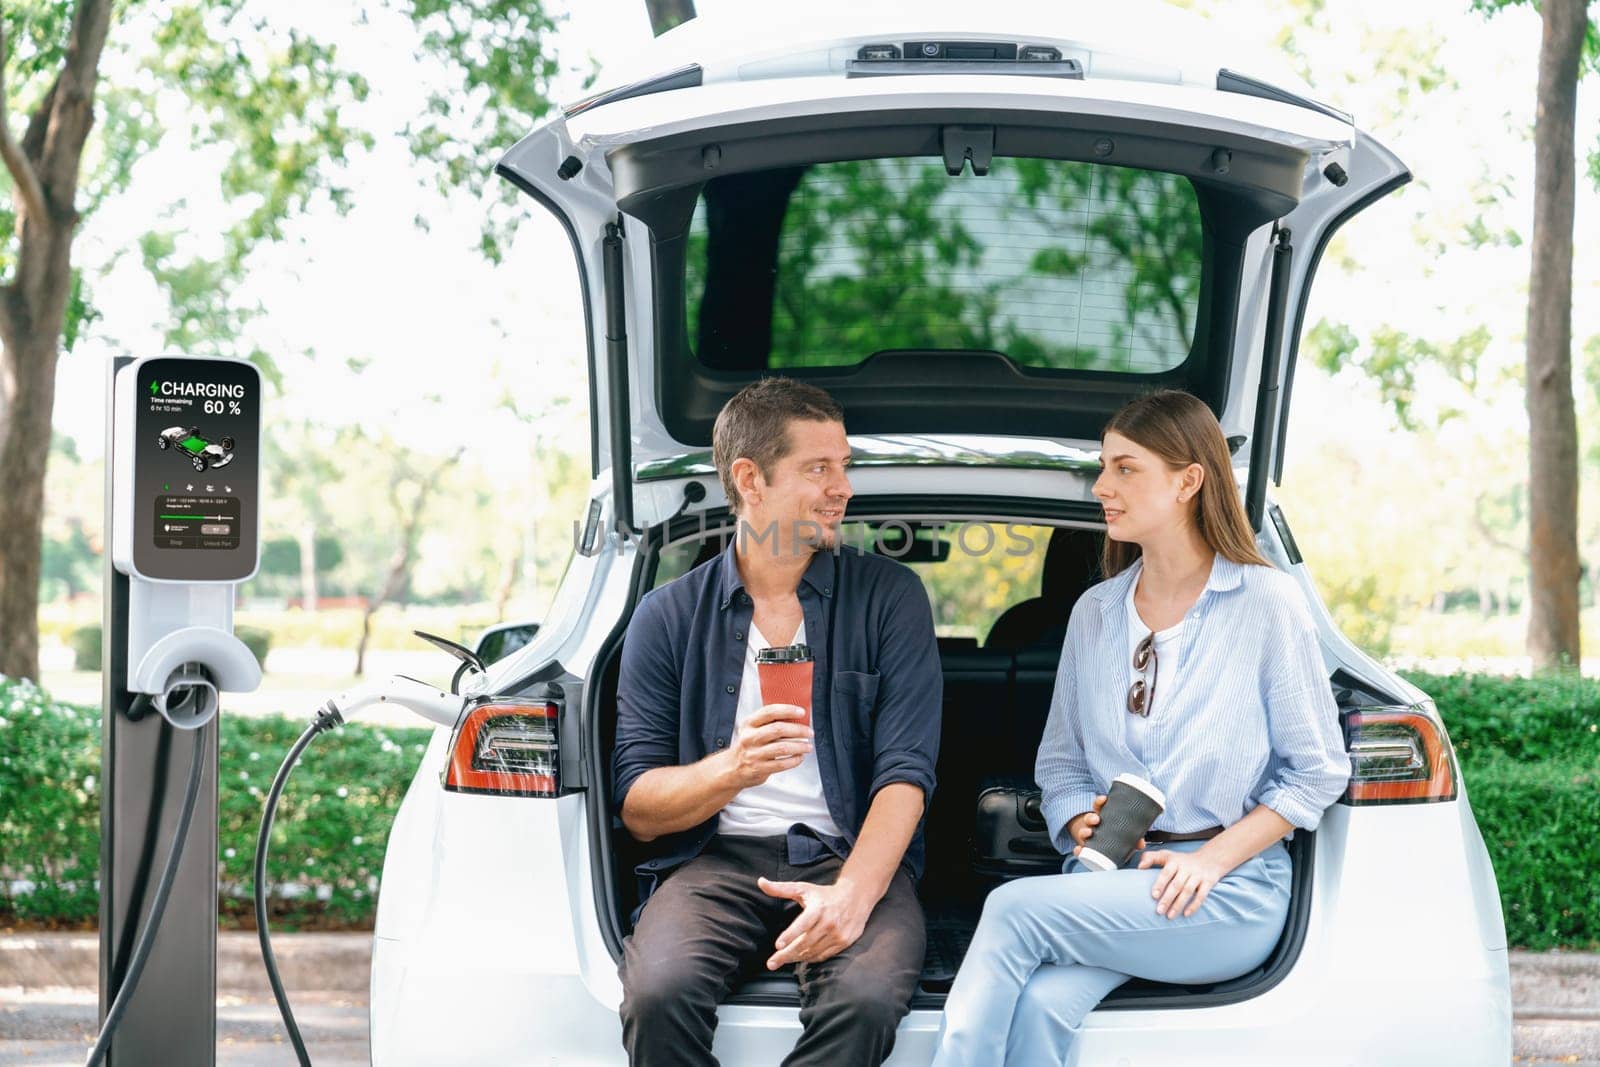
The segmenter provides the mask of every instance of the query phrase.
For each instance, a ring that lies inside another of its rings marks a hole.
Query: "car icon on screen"
[[[235,443],[233,437],[225,436],[215,443],[200,435],[196,427],[175,426],[167,428],[160,433],[157,444],[161,450],[173,449],[186,455],[197,472],[224,467],[233,461]]]

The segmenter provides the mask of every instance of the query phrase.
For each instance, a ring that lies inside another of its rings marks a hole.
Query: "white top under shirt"
[[[733,836],[782,836],[796,823],[804,824],[821,834],[836,837],[844,836],[829,813],[823,793],[816,753],[814,749],[807,752],[799,765],[769,776],[763,783],[743,789],[720,812],[717,833]],[[763,705],[756,661],[757,652],[771,645],[751,622],[736,710],[735,737]],[[804,643],[804,624],[803,620],[791,644]]]
[[[1134,671],[1132,676],[1147,678],[1147,703],[1151,698],[1148,686],[1154,683],[1154,703],[1150,705],[1150,714],[1145,716],[1124,712],[1127,719],[1127,743],[1133,754],[1141,761],[1147,761],[1148,756],[1146,742],[1154,724],[1166,718],[1164,711],[1171,706],[1171,698],[1176,686],[1179,642],[1184,625],[1182,619],[1170,628],[1154,633],[1155,662],[1143,672]],[[1151,630],[1138,614],[1134,597],[1137,581],[1130,583],[1127,599],[1128,634],[1127,645],[1128,664],[1131,670],[1135,648]]]

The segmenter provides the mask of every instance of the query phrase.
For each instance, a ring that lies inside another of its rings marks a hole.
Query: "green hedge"
[[[98,918],[100,711],[58,703],[29,682],[0,679],[0,923],[92,928]],[[275,889],[270,905],[275,924],[283,928],[369,926],[390,824],[432,731],[368,726],[357,722],[317,738],[299,762],[281,801],[275,822],[269,870]],[[220,911],[225,924],[253,925],[252,866],[263,801],[282,758],[306,724],[301,718],[229,716],[221,715],[218,804]],[[172,747],[172,774],[185,773],[190,735],[181,734]]]
[[[1407,674],[1407,678],[1435,699],[1457,753],[1477,824],[1493,861],[1510,944],[1527,948],[1600,948],[1600,894],[1594,886],[1600,866],[1600,682],[1567,674],[1528,679],[1490,676]]]
[[[1509,941],[1524,948],[1600,948],[1600,897],[1593,884],[1600,854],[1600,682],[1570,678],[1528,679],[1410,674],[1409,679],[1435,698],[1450,732],[1498,879]],[[0,680],[0,922],[89,927],[98,918],[95,880],[99,851],[99,711],[54,702],[30,683]],[[385,728],[354,724],[312,744],[291,778],[275,824],[271,870],[275,883],[301,887],[274,895],[274,922],[285,927],[370,925],[389,825],[420,758],[430,730]],[[285,752],[305,726],[300,718],[224,716],[222,722],[219,803],[221,912],[225,922],[251,923],[251,865],[262,799]],[[173,754],[181,774],[183,738]]]
[[[29,681],[11,682],[0,676],[0,925],[9,919],[51,925],[94,926],[98,913],[99,809],[100,735],[99,710],[54,703]],[[31,891],[13,884],[21,879],[35,883]]]
[[[1600,681],[1569,675],[1553,675],[1531,679],[1476,675],[1437,675],[1407,672],[1405,677],[1431,696],[1441,712],[1460,760],[1467,767],[1502,759],[1518,762],[1588,758],[1600,766]]]
[[[98,624],[92,624],[75,629],[71,634],[69,642],[74,654],[74,669],[80,671],[98,671],[102,669],[103,657],[103,648],[102,627]]]
[[[1509,941],[1514,946],[1539,950],[1560,947],[1585,949],[1600,948],[1600,891],[1596,887],[1596,871],[1600,869],[1600,849],[1595,836],[1600,826],[1600,769],[1593,758],[1529,763],[1495,760],[1464,768],[1472,807],[1494,865]]]

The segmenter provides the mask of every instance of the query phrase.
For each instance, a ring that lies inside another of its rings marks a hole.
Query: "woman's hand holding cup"
[[[1092,810],[1081,814],[1068,821],[1068,828],[1069,835],[1075,843],[1072,854],[1075,856],[1079,854],[1087,840],[1093,835],[1093,829],[1100,821],[1099,812],[1107,800],[1107,796],[1102,794],[1095,797],[1092,802]],[[1136,847],[1141,850],[1146,848],[1146,840],[1141,836]]]

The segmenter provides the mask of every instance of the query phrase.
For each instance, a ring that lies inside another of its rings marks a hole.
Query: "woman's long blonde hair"
[[[1177,390],[1158,390],[1132,400],[1115,413],[1102,431],[1102,443],[1105,435],[1114,431],[1153,453],[1175,471],[1197,462],[1205,473],[1197,497],[1194,520],[1202,537],[1215,552],[1236,563],[1271,566],[1258,551],[1234,479],[1228,447],[1218,420],[1208,406],[1194,395]],[[1141,548],[1137,543],[1116,541],[1107,536],[1102,551],[1102,574],[1109,579],[1139,559]]]

